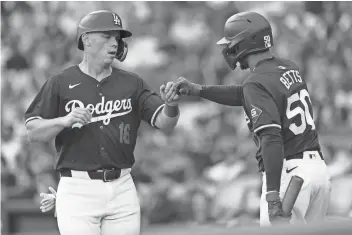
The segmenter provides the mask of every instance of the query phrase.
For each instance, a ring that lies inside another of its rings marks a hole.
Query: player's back
[[[306,83],[301,74],[297,65],[290,61],[277,58],[268,60],[256,67],[253,75],[257,75],[255,81],[260,83],[272,96],[276,104],[279,111],[281,123],[282,134],[284,142],[284,149],[285,157],[294,155],[306,151],[320,150],[318,138],[313,118],[313,110],[311,101]]]

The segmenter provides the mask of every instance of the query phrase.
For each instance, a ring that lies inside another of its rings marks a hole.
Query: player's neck
[[[104,78],[110,75],[112,71],[112,69],[111,65],[107,65],[98,61],[94,58],[88,55],[84,55],[84,57],[82,61],[79,65],[79,66],[83,73],[84,73],[94,78],[99,81],[100,81]]]
[[[255,54],[249,55],[248,58],[248,64],[251,71],[255,70],[254,69],[260,61],[267,59],[273,58],[273,54],[269,51],[266,51],[266,52]]]

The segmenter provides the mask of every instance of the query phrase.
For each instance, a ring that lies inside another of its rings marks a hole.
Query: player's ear
[[[85,33],[83,33],[81,37],[82,42],[84,46],[84,48],[89,47],[91,44],[89,36]]]

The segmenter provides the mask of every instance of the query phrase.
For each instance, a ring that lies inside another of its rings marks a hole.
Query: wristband
[[[166,116],[171,117],[177,117],[179,113],[179,108],[177,104],[175,105],[173,105],[165,104],[164,109],[164,114],[165,112]]]
[[[280,195],[278,191],[270,191],[266,193],[266,201],[270,202],[271,201],[280,201]]]

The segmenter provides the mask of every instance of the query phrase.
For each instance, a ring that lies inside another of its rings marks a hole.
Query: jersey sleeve
[[[244,103],[245,101],[244,108],[252,124],[252,131],[256,132],[265,128],[270,127],[276,127],[281,129],[281,123],[279,111],[275,102],[273,98],[269,92],[260,84],[256,83],[248,83],[243,87]]]
[[[204,98],[217,103],[230,106],[242,106],[243,88],[242,86],[236,85],[203,85],[202,89],[200,91],[200,97]]]
[[[155,127],[154,123],[158,114],[162,109],[164,105],[164,103],[159,94],[152,90],[150,88],[146,83],[146,82],[141,79],[138,80],[137,91],[137,103],[140,115],[141,115],[141,119],[145,121],[151,125],[151,126]]]
[[[25,113],[25,124],[32,120],[37,119],[50,119],[58,117],[59,103],[59,88],[58,81],[53,78],[49,78],[45,83],[28,108]]]

